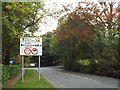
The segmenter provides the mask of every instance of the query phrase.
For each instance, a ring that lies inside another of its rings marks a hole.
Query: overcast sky
[[[55,11],[59,10],[63,8],[62,5],[65,4],[73,4],[74,7],[77,3],[78,2],[82,0],[44,0],[45,5],[45,9],[52,13]],[[46,24],[44,23],[40,24],[39,26],[39,30],[33,34],[37,36],[47,33],[46,32],[52,31],[56,29],[58,24],[58,19],[57,19],[53,17],[49,17],[51,16],[45,18],[44,17],[42,21],[44,22],[45,20]]]
[[[52,13],[53,12],[59,10],[63,8],[62,5],[65,4],[63,5],[68,4],[72,4],[73,7],[75,7],[79,1],[84,1],[82,0],[44,0],[45,6],[45,8],[47,11]],[[46,23],[47,24],[43,23],[39,25],[39,30],[33,34],[37,36],[45,34],[47,32],[52,31],[56,29],[58,24],[58,19],[56,19],[53,17],[45,17],[47,18],[43,18],[43,20],[41,21],[46,22]],[[90,0],[96,2],[98,1],[96,0]],[[118,0],[116,1],[120,1],[120,0]]]

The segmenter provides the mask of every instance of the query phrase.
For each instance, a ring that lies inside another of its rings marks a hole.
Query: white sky
[[[79,1],[84,1],[82,0],[44,0],[45,6],[45,8],[48,12],[53,13],[55,11],[62,9],[62,4],[65,4],[63,5],[68,4],[72,4],[74,8],[76,6]],[[46,32],[52,31],[56,29],[58,24],[58,18],[55,19],[55,18],[51,16],[52,17],[49,16],[47,17],[42,19],[43,22],[46,22],[46,25],[45,23],[41,23],[39,26],[39,30],[33,34],[36,36],[39,36],[45,34],[46,34]],[[98,0],[90,0],[95,2]],[[86,1],[88,0],[84,0]],[[118,1],[120,0],[116,0]]]
[[[53,17],[47,16],[49,17],[43,18],[42,22],[43,21],[44,22],[45,20],[46,24],[43,23],[39,25],[39,30],[33,34],[37,36],[47,33],[46,32],[52,31],[56,29],[58,24],[58,20],[56,17],[56,19]],[[62,9],[62,4],[71,4],[76,5],[77,3],[78,2],[82,0],[44,0],[45,5],[45,9],[52,13],[55,11]]]

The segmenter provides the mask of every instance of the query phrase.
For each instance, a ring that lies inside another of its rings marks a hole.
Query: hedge
[[[120,74],[118,62],[117,60],[95,60],[95,62],[94,67],[91,67],[90,64],[90,59],[87,59],[83,60],[79,60],[75,63],[76,64],[72,63],[71,67],[72,65],[71,70],[74,71],[85,73],[91,73],[101,75],[109,76],[117,78],[120,78],[120,76],[119,72]],[[94,70],[94,72],[91,71]]]
[[[15,77],[16,77],[17,74],[21,71],[21,67],[19,65],[15,65],[11,66],[2,65],[2,86],[6,86],[5,85],[9,79],[11,79]]]
[[[2,85],[4,86],[10,77],[7,67],[4,65],[2,65]]]
[[[11,66],[7,66],[8,68],[8,72],[10,76],[9,80],[10,79],[11,79],[15,77],[16,77],[17,74],[21,71],[21,67],[18,65],[15,65]]]

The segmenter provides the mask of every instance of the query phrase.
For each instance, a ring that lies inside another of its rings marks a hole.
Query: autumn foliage
[[[65,68],[69,70],[78,71],[82,71],[81,68],[83,69],[83,73],[85,71],[90,73],[109,74],[117,76],[119,71],[118,70],[117,62],[118,60],[118,41],[119,35],[118,37],[119,21],[119,17],[118,13],[120,10],[116,5],[117,5],[117,2],[114,0],[107,0],[104,2],[105,1],[97,2],[89,2],[83,1],[85,2],[79,2],[77,6],[75,8],[69,9],[73,6],[71,5],[64,6],[63,5],[65,14],[59,21],[59,25],[56,31],[57,31],[54,38],[55,38],[58,40],[56,45],[53,45],[53,48],[58,48],[58,50],[56,50],[56,53],[58,53],[63,56]],[[84,62],[87,61],[91,63],[87,66],[80,64],[80,62]],[[104,71],[103,69],[104,67]]]

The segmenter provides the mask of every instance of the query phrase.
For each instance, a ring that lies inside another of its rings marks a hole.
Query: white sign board
[[[20,55],[28,55],[26,56],[30,55],[37,56],[42,55],[42,38],[36,37],[24,37],[20,38]]]

